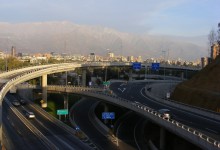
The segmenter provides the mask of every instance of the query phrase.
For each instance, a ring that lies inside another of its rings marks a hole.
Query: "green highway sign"
[[[67,115],[68,113],[68,109],[59,109],[61,110],[57,110],[57,115]]]
[[[104,82],[103,81],[103,85],[110,85],[110,82],[108,81]]]

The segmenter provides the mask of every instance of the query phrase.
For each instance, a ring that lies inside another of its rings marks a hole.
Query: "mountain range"
[[[52,52],[72,54],[88,55],[90,53],[94,53],[97,55],[105,55],[109,52],[113,52],[117,55],[129,56],[132,55],[136,57],[141,55],[143,59],[149,58],[156,58],[175,59],[179,58],[185,60],[193,60],[200,59],[200,57],[207,56],[207,36],[187,37],[175,36],[142,34],[126,33],[114,30],[110,28],[98,26],[81,25],[68,22],[47,22],[25,23],[19,23],[15,24],[0,22],[0,51],[9,51],[13,45],[15,46],[17,52],[26,53],[48,53]]]

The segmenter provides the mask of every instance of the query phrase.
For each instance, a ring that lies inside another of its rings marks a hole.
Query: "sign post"
[[[103,112],[102,115],[102,119],[115,119],[115,112]]]
[[[59,120],[61,120],[61,115],[67,115],[68,113],[68,109],[59,109],[61,110],[57,110],[57,115],[59,115]]]
[[[139,62],[135,62],[132,64],[132,68],[136,71],[139,71],[141,68],[141,63]]]
[[[151,68],[153,70],[158,71],[160,66],[160,63],[152,63]]]

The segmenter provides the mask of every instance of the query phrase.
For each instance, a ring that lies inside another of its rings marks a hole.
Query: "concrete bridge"
[[[200,132],[173,120],[169,119],[166,120],[155,111],[148,107],[143,105],[133,105],[130,101],[117,97],[113,95],[107,95],[90,89],[82,88],[73,89],[69,88],[63,88],[63,87],[58,90],[64,90],[64,92],[69,92],[71,91],[78,94],[99,98],[106,101],[125,107],[138,113],[152,120],[158,124],[184,138],[204,149],[220,149],[220,142],[215,140],[212,138]],[[2,101],[7,92],[14,86],[18,84],[29,80],[35,78],[42,76],[42,94],[44,102],[41,107],[47,107],[47,90],[50,86],[47,86],[47,74],[51,74],[55,73],[68,71],[73,70],[76,68],[91,67],[96,67],[104,64],[98,64],[93,66],[92,64],[83,64],[65,63],[63,64],[59,64],[40,66],[33,68],[32,67],[16,70],[9,72],[7,72],[0,74],[0,80],[8,82],[3,82],[1,88],[0,95],[1,107],[2,105]],[[85,68],[82,75],[83,85],[85,85],[85,81],[86,73]],[[113,64],[109,63],[105,63],[105,66],[113,66]],[[2,116],[0,116],[1,122],[1,128],[2,126]],[[132,64],[123,64],[129,66]],[[2,127],[1,129],[1,137],[2,135]],[[2,136],[1,139],[2,142]]]

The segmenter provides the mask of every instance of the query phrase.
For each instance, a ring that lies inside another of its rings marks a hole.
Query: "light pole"
[[[7,73],[8,69],[8,62],[7,53],[6,51],[5,58],[5,70]]]
[[[165,57],[166,51],[162,50],[162,52],[164,56],[164,81],[165,79]]]
[[[105,68],[105,83],[107,79],[107,65]]]

